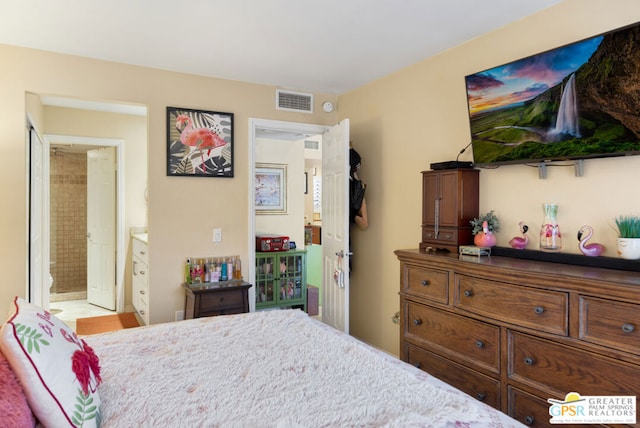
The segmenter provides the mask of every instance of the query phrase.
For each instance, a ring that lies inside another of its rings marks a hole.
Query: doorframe
[[[26,142],[28,153],[26,158],[27,184],[26,188],[27,194],[27,234],[26,238],[27,246],[27,255],[25,294],[29,302],[36,304],[48,310],[48,298],[46,307],[43,303],[42,293],[46,284],[49,284],[49,270],[44,266],[49,266],[49,245],[50,240],[49,231],[49,207],[48,192],[41,191],[39,201],[35,205],[32,195],[32,184],[34,177],[33,151],[32,134],[35,133],[41,145],[42,157],[39,172],[44,181],[47,176],[49,169],[49,155],[45,156],[45,142],[31,113],[27,112]],[[36,210],[40,210],[40,248],[32,248],[32,219]],[[32,263],[36,252],[39,253],[41,267],[38,273],[39,281],[35,281]],[[41,184],[44,189],[46,183],[42,180]],[[34,285],[40,284],[39,288]],[[43,251],[46,247],[47,251]]]
[[[255,186],[255,179],[256,137],[257,129],[262,129],[274,131],[283,131],[304,134],[322,134],[332,126],[308,123],[292,122],[255,118],[249,118],[248,124],[249,128],[248,169],[248,200],[248,223],[249,227],[248,242],[248,282],[255,285]],[[255,311],[255,287],[249,288],[249,303],[251,312]]]
[[[43,185],[45,191],[47,204],[45,205],[43,214],[45,218],[47,233],[46,241],[50,241],[50,226],[49,222],[50,214],[50,148],[51,144],[103,147],[116,147],[116,153],[116,269],[116,312],[123,312],[125,303],[124,288],[125,262],[126,253],[125,248],[126,237],[125,232],[124,182],[124,140],[120,139],[93,137],[86,137],[52,134],[44,134],[43,139],[43,147],[46,157]],[[43,303],[48,308],[50,303],[49,294],[49,285],[48,280],[42,290]],[[50,260],[50,248],[48,244],[43,249],[46,255],[46,260]],[[43,267],[46,271],[47,279],[49,274],[49,266]]]

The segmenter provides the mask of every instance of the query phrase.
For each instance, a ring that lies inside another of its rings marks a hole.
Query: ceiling
[[[179,1],[157,0],[21,0],[3,2],[0,17],[0,43],[199,75],[271,85],[292,90],[341,94],[555,4],[563,0],[346,0],[185,0]]]

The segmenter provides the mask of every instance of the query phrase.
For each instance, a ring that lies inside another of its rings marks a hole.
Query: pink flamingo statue
[[[475,235],[474,240],[474,244],[479,247],[491,247],[496,245],[497,239],[489,229],[488,222],[483,220],[482,226],[482,230]]]
[[[207,128],[193,128],[191,119],[186,115],[179,115],[176,119],[176,127],[180,132],[181,130],[180,139],[184,145],[191,146],[201,151],[202,164],[204,161],[203,151],[208,150],[207,154],[209,154],[211,150],[226,145],[226,141],[219,136],[214,132]]]
[[[519,226],[522,236],[523,237],[516,237],[512,238],[509,242],[512,248],[519,250],[525,249],[529,241],[528,237],[526,234],[528,230],[528,226],[522,222],[519,222]]]
[[[592,237],[593,233],[593,229],[591,226],[585,225],[578,232],[577,237],[579,241],[579,248],[582,253],[586,256],[595,257],[599,256],[605,251],[605,246],[599,243],[595,243],[587,244],[587,241]]]

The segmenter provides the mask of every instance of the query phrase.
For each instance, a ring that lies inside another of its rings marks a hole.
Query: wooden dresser
[[[486,403],[533,427],[549,426],[549,398],[563,400],[568,392],[577,392],[581,395],[632,395],[640,398],[640,273],[493,256],[481,257],[426,253],[416,250],[395,251],[400,261],[401,336],[400,341],[401,359],[417,366]]]
[[[148,258],[148,245],[146,240],[137,238],[135,235],[132,244],[132,303],[137,313],[139,318],[145,325],[149,325],[149,307]]]
[[[248,289],[253,285],[242,281],[226,281],[222,282],[198,284],[181,284],[185,291],[184,319],[190,319],[204,317],[245,313],[249,312]]]

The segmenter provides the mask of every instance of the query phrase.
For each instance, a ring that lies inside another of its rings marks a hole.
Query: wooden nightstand
[[[202,317],[243,313],[249,312],[248,289],[253,285],[245,282],[233,281],[224,281],[226,282],[197,284],[184,284],[182,285],[185,290],[185,319],[190,319]]]

